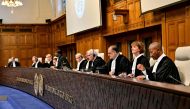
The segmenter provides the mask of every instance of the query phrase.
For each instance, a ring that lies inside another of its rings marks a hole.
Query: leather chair
[[[186,46],[184,47],[179,47],[176,49],[175,56],[175,63],[178,69],[180,76],[180,80],[181,78],[182,83],[188,86],[190,85],[190,46]]]

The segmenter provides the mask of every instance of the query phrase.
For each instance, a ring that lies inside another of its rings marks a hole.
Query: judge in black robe
[[[137,67],[138,64],[141,64],[145,66],[145,68],[149,68],[150,66],[148,59],[143,55],[141,55],[137,60],[135,72],[135,77],[139,76],[140,75],[145,75],[141,72],[143,71],[138,70]]]
[[[101,67],[101,66],[105,65],[105,61],[100,57],[96,55],[98,55],[96,51],[93,50],[95,49],[91,49],[87,51],[86,55],[89,62],[89,69],[88,67],[87,71],[93,71],[91,72],[95,73],[97,69],[97,67]]]
[[[124,56],[119,53],[119,50],[116,45],[111,45],[108,49],[108,55],[110,59],[107,63],[107,64],[102,68],[107,70],[103,70],[105,71],[101,73],[112,75],[111,76],[113,75],[118,76],[121,74],[125,74],[126,75],[130,73],[131,71],[131,62]]]
[[[87,60],[83,58],[82,54],[81,53],[77,53],[75,56],[75,58],[77,62],[77,68],[73,70],[81,71],[84,71],[86,68]]]
[[[177,68],[171,59],[164,54],[162,48],[161,44],[157,42],[154,42],[150,44],[149,48],[150,56],[154,59],[158,61],[150,68],[149,69],[144,67],[142,64],[137,65],[137,68],[142,71],[146,78],[147,79],[155,81],[171,83],[178,84],[181,82],[178,70]],[[138,76],[137,79],[141,79],[144,77],[142,76]]]
[[[166,57],[163,57],[159,64],[158,65],[158,66],[155,73],[152,73],[153,67],[153,65],[150,69],[146,69],[148,76],[148,77],[150,80],[163,82],[172,83],[179,84],[180,81],[180,78],[178,70],[176,66],[173,62],[169,57],[165,56]],[[178,80],[179,82],[177,82]]]
[[[37,68],[42,68],[43,66],[44,65],[40,62],[36,56],[33,56],[32,59],[33,62],[32,67]]]
[[[89,65],[90,68],[88,69],[94,73],[96,72],[97,67],[101,67],[101,66],[105,65],[105,61],[101,58],[102,57],[96,56],[94,60],[90,62],[90,67]]]
[[[58,50],[56,55],[58,58],[58,62],[57,69],[71,69],[71,67],[67,59],[65,59],[67,58],[62,56],[62,51],[60,50]]]
[[[143,42],[139,41],[135,41],[131,43],[131,50],[134,58],[132,66],[132,70],[131,74],[127,75],[130,77],[136,77],[140,75],[144,75],[141,71],[137,69],[137,65],[140,64],[142,64],[145,68],[149,68],[150,66],[149,61],[144,55],[145,47]]]
[[[131,71],[131,63],[125,56],[118,54],[118,56],[116,60],[115,69],[115,71],[114,75],[118,76],[119,74],[124,73],[129,74]],[[106,65],[105,67],[107,67],[107,75],[111,70],[111,66],[113,59],[110,59]]]
[[[44,68],[50,68],[51,66],[55,66],[53,64],[52,55],[50,54],[46,54],[45,63],[43,65]]]

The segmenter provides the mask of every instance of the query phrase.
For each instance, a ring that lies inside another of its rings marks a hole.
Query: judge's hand
[[[124,72],[122,73],[117,76],[122,77],[126,78],[127,76],[128,75]]]
[[[59,70],[54,66],[49,67],[54,70]]]
[[[76,69],[71,69],[74,71],[79,71]]]
[[[111,77],[113,74],[113,72],[110,71],[109,74]]]
[[[137,76],[136,79],[139,80],[144,80],[146,77],[143,75],[139,75],[141,76]]]
[[[145,69],[144,65],[140,64],[138,64],[137,67],[138,70],[142,71],[146,70]]]
[[[116,78],[116,77],[113,72],[110,71],[109,74],[112,78]]]
[[[131,74],[126,75],[131,78],[135,77],[133,76],[135,75],[131,73]]]

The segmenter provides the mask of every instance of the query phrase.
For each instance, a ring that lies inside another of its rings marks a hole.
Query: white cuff
[[[142,71],[143,74],[146,75],[147,75],[146,70]]]
[[[148,79],[149,81],[148,75],[145,75],[147,81]]]
[[[141,72],[145,75],[146,80],[149,80],[148,76],[146,72],[146,68],[144,71]]]

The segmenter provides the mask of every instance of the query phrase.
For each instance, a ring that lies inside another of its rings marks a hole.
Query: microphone
[[[185,86],[187,86],[185,84],[178,80],[173,77],[174,76],[169,75],[168,77],[176,82]]]

